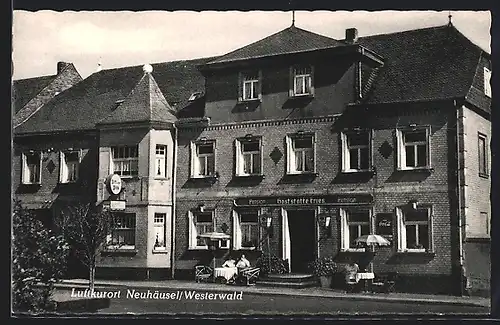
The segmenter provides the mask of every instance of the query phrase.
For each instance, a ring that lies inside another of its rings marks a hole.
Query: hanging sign
[[[117,195],[121,192],[122,188],[122,180],[120,176],[116,174],[111,174],[113,175],[108,176],[107,181],[107,188],[109,193],[113,195]]]

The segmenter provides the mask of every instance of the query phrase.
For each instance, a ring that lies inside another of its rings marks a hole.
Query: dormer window
[[[192,93],[188,100],[189,102],[194,101],[202,97],[203,96],[203,92],[196,92]]]
[[[240,101],[246,101],[257,100],[261,98],[261,71],[248,71],[240,73],[240,88],[239,86],[240,93],[239,97]]]
[[[492,97],[491,82],[491,70],[485,67],[484,70],[484,92],[486,96],[491,98]]]
[[[314,92],[313,79],[313,67],[308,65],[304,66],[296,66],[291,68],[291,79],[290,77],[292,83],[290,89],[290,97],[299,96],[312,96]]]

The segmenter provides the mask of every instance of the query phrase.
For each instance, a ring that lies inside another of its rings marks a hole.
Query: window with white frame
[[[215,141],[204,141],[202,142],[196,142],[191,144],[192,157],[191,162],[191,177],[198,178],[206,177],[211,176],[215,174]]]
[[[421,252],[432,251],[432,238],[431,207],[417,207],[416,209],[402,208],[397,208],[397,215],[398,223],[397,221],[398,239],[398,251]]]
[[[60,183],[68,183],[75,182],[78,180],[80,160],[80,151],[63,151],[60,155],[61,159],[60,160]]]
[[[22,153],[22,184],[41,184],[41,166],[42,152],[30,152],[28,153]]]
[[[253,71],[251,72],[247,72],[241,73],[241,78],[242,82],[241,87],[241,98],[243,101],[254,100],[259,99],[261,95],[260,80],[260,71]]]
[[[166,248],[166,232],[165,234],[166,228],[165,226],[166,222],[166,213],[155,213],[154,216],[154,229],[155,235],[154,250],[165,250]]]
[[[122,176],[138,176],[138,145],[135,146],[120,146],[112,147],[112,163],[113,173]]]
[[[250,138],[248,139],[237,139],[235,143],[236,143],[236,175],[241,176],[260,175],[262,171],[261,138]]]
[[[421,169],[430,168],[430,130],[427,128],[405,129],[401,129],[397,130],[398,150],[398,169],[402,170]]]
[[[292,174],[311,173],[315,172],[315,138],[314,134],[297,134],[287,136],[287,173]]]
[[[481,234],[483,235],[490,236],[490,221],[487,212],[480,212],[480,222]]]
[[[166,178],[167,173],[166,172],[166,160],[167,146],[163,145],[156,145],[155,166],[155,177],[162,178]]]
[[[234,249],[255,249],[259,247],[260,234],[259,219],[259,211],[256,209],[242,209],[237,211],[233,211],[233,235]]]
[[[355,240],[361,236],[370,234],[370,228],[371,210],[367,208],[351,208],[340,208],[341,232],[341,250],[364,250],[364,247],[356,244]]]
[[[107,244],[108,248],[127,249],[135,249],[135,239],[136,221],[136,217],[134,213],[114,212],[111,219],[110,231],[107,237]]]
[[[488,176],[488,152],[487,139],[486,135],[484,135],[480,133],[478,133],[478,147],[479,169],[479,175],[482,176]]]
[[[491,70],[485,67],[484,68],[484,91],[485,95],[491,98],[492,97],[491,80]]]
[[[210,210],[208,211],[206,210],[202,212],[200,211],[189,211],[189,249],[208,249],[206,241],[202,238],[198,238],[198,236],[209,232],[213,232],[215,228],[214,211]]]
[[[292,86],[290,90],[290,96],[300,96],[313,95],[313,70],[312,66],[296,66],[291,69]]]
[[[360,131],[358,132],[345,132],[341,133],[342,145],[342,170],[345,172],[351,172],[366,171],[370,170],[372,165],[371,160],[371,132],[367,131]]]

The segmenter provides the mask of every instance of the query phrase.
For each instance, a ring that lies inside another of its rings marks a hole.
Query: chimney
[[[358,30],[355,28],[347,28],[345,32],[345,41],[348,43],[352,44],[357,42],[358,36]]]
[[[63,61],[57,63],[57,74],[59,74],[70,64],[66,62],[61,62]]]

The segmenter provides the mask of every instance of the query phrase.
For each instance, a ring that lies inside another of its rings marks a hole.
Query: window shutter
[[[193,142],[191,142],[190,145],[190,153],[191,157],[190,162],[190,173],[191,177],[196,177],[197,165],[198,164],[196,152],[196,144]]]
[[[236,175],[240,175],[242,174],[243,166],[242,168],[243,162],[243,160],[241,148],[241,144],[240,140],[236,139],[235,139],[234,143],[235,143],[234,149],[235,147],[235,173]]]
[[[243,101],[243,74],[244,73],[240,72],[238,74],[238,88],[237,86],[238,92],[238,100],[239,102]]]
[[[26,183],[27,179],[26,170],[27,172],[27,158],[25,153],[21,153],[21,183]]]
[[[294,90],[294,68],[292,65],[289,69],[289,97],[293,97],[295,95]]]
[[[257,90],[258,92],[258,96],[259,100],[262,100],[262,85],[263,83],[262,70],[259,70],[258,75],[258,80],[259,78]]]
[[[237,250],[241,249],[241,228],[240,221],[238,213],[234,210],[232,211],[233,225],[233,249]]]
[[[189,235],[188,233],[189,243],[189,248],[192,249],[196,248],[197,240],[196,236],[197,236],[195,223],[194,218],[192,211],[188,211],[188,229]]]
[[[340,133],[341,141],[341,149],[342,171],[346,171],[349,170],[350,164],[350,157],[348,149],[347,140],[347,135],[343,132]]]
[[[66,172],[65,163],[65,156],[63,151],[60,151],[59,154],[59,183],[63,183],[65,181],[65,177],[64,177]]]
[[[286,136],[286,173],[288,174],[292,173],[295,169],[295,159],[293,155],[292,140],[290,136]]]
[[[311,72],[310,85],[309,84],[310,88],[311,96],[314,96],[315,90],[314,86],[315,84],[315,71],[314,66],[311,66],[310,69]]]
[[[396,149],[397,165],[397,170],[402,170],[405,163],[405,151],[402,132],[401,130],[396,129],[395,131],[397,147]]]

